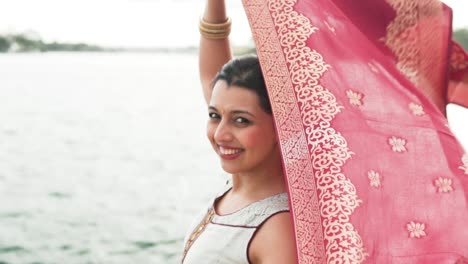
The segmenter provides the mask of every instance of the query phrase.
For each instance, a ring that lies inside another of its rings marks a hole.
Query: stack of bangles
[[[227,18],[225,22],[219,23],[210,23],[206,22],[203,18],[200,19],[199,28],[200,34],[204,37],[210,39],[224,39],[228,37],[230,33],[231,29],[231,19]]]

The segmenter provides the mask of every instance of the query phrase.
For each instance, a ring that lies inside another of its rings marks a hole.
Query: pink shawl
[[[468,157],[448,127],[445,112],[446,104],[451,101],[468,107],[468,58],[461,47],[451,41],[451,10],[440,2],[431,0],[244,0],[244,5],[253,33],[269,93],[282,152],[295,230],[299,263],[466,263],[468,256]]]

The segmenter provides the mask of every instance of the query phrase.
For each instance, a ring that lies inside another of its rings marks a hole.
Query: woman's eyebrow
[[[235,110],[231,112],[234,114],[245,114],[249,115],[253,117],[254,117],[256,116],[251,113],[247,111],[243,110]]]
[[[255,117],[255,115],[245,110],[234,110],[229,113],[234,114],[245,114],[249,115],[253,117]],[[208,106],[208,110],[210,110],[214,111],[219,112],[217,108],[213,106]]]

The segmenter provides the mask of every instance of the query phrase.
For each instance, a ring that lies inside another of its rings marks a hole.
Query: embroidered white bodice
[[[182,264],[243,264],[250,263],[248,256],[248,249],[250,242],[258,228],[268,219],[275,214],[289,211],[288,197],[286,193],[281,193],[253,203],[233,213],[225,215],[218,215],[214,209],[214,200],[207,209],[202,212],[197,218],[189,232],[188,236],[185,240],[186,244],[189,237],[193,232],[195,228],[200,228],[200,224],[206,217],[207,213],[212,211],[213,215],[210,221],[203,228],[201,232],[189,249]]]

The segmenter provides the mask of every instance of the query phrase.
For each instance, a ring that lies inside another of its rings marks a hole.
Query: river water
[[[99,53],[93,54],[51,53],[47,54],[7,54],[0,57],[0,263],[178,263],[184,234],[193,216],[211,196],[210,189],[224,181],[215,156],[211,152],[204,133],[207,115],[198,79],[196,54],[125,54]]]

